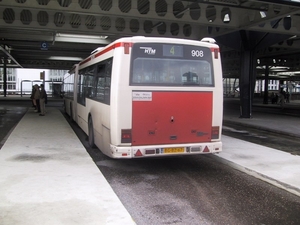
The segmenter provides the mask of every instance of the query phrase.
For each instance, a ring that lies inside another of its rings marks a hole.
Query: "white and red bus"
[[[65,111],[83,130],[88,136],[90,146],[96,145],[105,155],[114,158],[130,158],[153,157],[215,153],[222,151],[221,135],[223,110],[223,91],[221,61],[219,47],[215,44],[208,41],[198,41],[170,38],[148,37],[126,37],[115,41],[104,48],[95,50],[90,56],[73,67],[65,77],[64,83],[65,101]]]

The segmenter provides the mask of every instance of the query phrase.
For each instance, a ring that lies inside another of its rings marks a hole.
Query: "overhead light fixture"
[[[299,36],[295,35],[289,38],[290,39],[294,39],[298,37]]]
[[[190,10],[190,8],[189,7],[185,8],[185,9],[181,11],[174,15],[178,17],[179,16]]]
[[[289,67],[280,66],[276,66],[271,68],[270,67],[270,71],[275,72],[279,72],[288,71],[289,69]]]
[[[71,61],[79,61],[84,60],[80,57],[74,57],[60,56],[51,56],[47,59],[52,60],[56,60]]]
[[[223,22],[230,22],[230,19],[229,14],[226,14],[224,17]]]
[[[267,16],[265,12],[264,11],[260,11],[261,18],[265,18]]]
[[[56,37],[60,37],[75,38],[90,39],[99,39],[104,40],[108,38],[108,36],[102,36],[92,35],[88,35],[72,34],[58,33],[57,32]]]
[[[61,42],[80,43],[88,43],[93,44],[106,45],[110,43],[109,39],[108,41],[108,36],[87,35],[75,34],[57,33],[56,32],[53,36],[53,44],[52,42],[53,46],[55,42]]]
[[[159,22],[157,23],[152,26],[152,29],[160,26],[164,24],[163,22]]]

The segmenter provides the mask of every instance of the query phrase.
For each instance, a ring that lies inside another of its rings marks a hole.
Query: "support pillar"
[[[252,44],[252,40],[247,32],[243,30],[240,31],[241,41],[241,62],[240,85],[240,118],[251,118],[252,108],[252,104],[254,92],[256,77],[256,52],[255,45]]]
[[[264,97],[263,104],[268,104],[268,91],[269,75],[269,67],[268,63],[266,64],[265,73],[264,88]]]
[[[284,84],[284,81],[283,80],[279,80],[279,91],[281,94],[284,88],[283,89]]]
[[[239,30],[232,33],[219,36],[215,38],[217,42],[234,49],[240,52],[241,56],[240,83],[240,118],[251,118],[252,108],[256,78],[256,68],[257,60],[256,51],[260,49],[268,47],[281,41],[287,40],[291,35],[284,34],[280,35],[280,34],[265,33],[253,31]],[[279,18],[274,26],[281,21]]]
[[[7,93],[7,60],[8,59],[4,58],[3,69],[3,85],[4,97],[6,97]]]
[[[249,50],[241,52],[241,64],[240,85],[240,118],[251,118],[252,106],[253,95],[255,86],[256,75],[255,64],[255,59],[254,54],[256,53],[252,50]]]

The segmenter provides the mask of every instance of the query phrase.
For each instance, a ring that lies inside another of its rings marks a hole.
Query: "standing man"
[[[47,104],[47,94],[44,88],[44,85],[43,84],[39,85],[41,86],[40,101],[40,114],[38,115],[43,116],[45,116],[45,104]]]
[[[36,111],[36,106],[37,108],[36,104],[36,100],[34,99],[35,87],[33,84],[32,89],[32,90],[30,98],[32,102],[32,106]]]
[[[40,112],[40,100],[39,102],[40,98],[40,92],[39,87],[36,83],[34,86],[35,89],[33,97],[36,103],[36,107],[35,112],[41,113]]]
[[[289,103],[290,101],[289,102],[290,98],[290,94],[288,90],[286,93],[286,103]]]

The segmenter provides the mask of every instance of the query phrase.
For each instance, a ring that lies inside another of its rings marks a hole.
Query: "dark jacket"
[[[45,104],[47,104],[47,94],[44,88],[42,88],[40,92],[40,99],[45,99]]]

